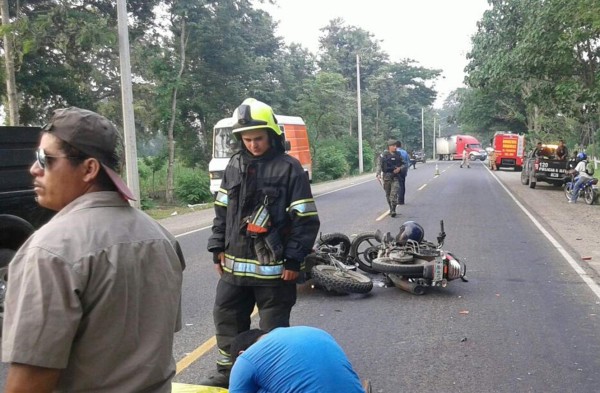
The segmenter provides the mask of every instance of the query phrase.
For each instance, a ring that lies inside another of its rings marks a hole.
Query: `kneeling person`
[[[234,393],[266,391],[275,392],[299,392],[318,391],[354,393],[365,393],[357,374],[342,349],[330,334],[314,327],[296,326],[275,329],[268,333],[259,329],[253,329],[237,335],[231,345],[232,359],[234,363],[230,378],[229,392]]]

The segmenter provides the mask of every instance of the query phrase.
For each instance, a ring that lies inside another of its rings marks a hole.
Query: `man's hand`
[[[219,252],[217,255],[217,257],[220,262],[218,263],[214,263],[215,270],[216,270],[220,277],[223,273],[223,268],[225,261],[224,262],[225,256],[224,252]]]
[[[291,270],[287,270],[285,268],[281,276],[284,281],[292,281],[296,280],[299,276],[299,272]]]

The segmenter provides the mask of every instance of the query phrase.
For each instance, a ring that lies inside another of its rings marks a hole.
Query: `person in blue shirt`
[[[285,392],[293,393],[324,392],[366,393],[360,380],[342,349],[330,334],[318,328],[303,326],[277,328],[268,333],[259,329],[252,329],[236,336],[231,345],[231,353],[234,364],[230,376],[229,393],[252,393]],[[369,392],[371,386],[366,382]]]
[[[409,155],[406,150],[402,149],[402,143],[398,140],[396,146],[396,151],[400,154],[404,162],[408,164],[400,171],[399,178],[398,202],[398,205],[402,205],[406,202],[404,200],[405,198],[405,185],[406,177],[408,173],[408,168],[411,161]]]

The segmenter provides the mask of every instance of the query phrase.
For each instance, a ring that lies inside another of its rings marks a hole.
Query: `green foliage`
[[[181,172],[175,180],[176,187],[175,188],[175,194],[179,200],[189,204],[195,204],[208,202],[212,200],[212,196],[209,189],[210,183],[208,174],[204,171],[200,170],[189,170]]]
[[[347,153],[344,149],[345,145],[343,141],[335,140],[327,140],[322,142],[321,146],[317,152],[314,160],[315,162],[315,166],[313,170],[313,176],[316,181],[325,181],[337,179],[347,175],[350,173],[350,167],[347,160]]]

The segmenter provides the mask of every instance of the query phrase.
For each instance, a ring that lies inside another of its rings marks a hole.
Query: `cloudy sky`
[[[376,39],[381,40],[382,49],[389,54],[391,61],[398,61],[405,58],[411,58],[426,67],[443,70],[443,77],[436,82],[436,89],[441,93],[435,105],[439,107],[449,92],[463,85],[464,69],[467,63],[465,56],[470,48],[470,38],[476,31],[476,24],[488,7],[487,0],[374,0],[362,1],[340,0],[277,0],[278,6],[263,6],[279,24],[278,34],[288,43],[296,42],[316,53],[321,29],[332,19],[340,17],[349,25],[357,26],[372,33]]]

